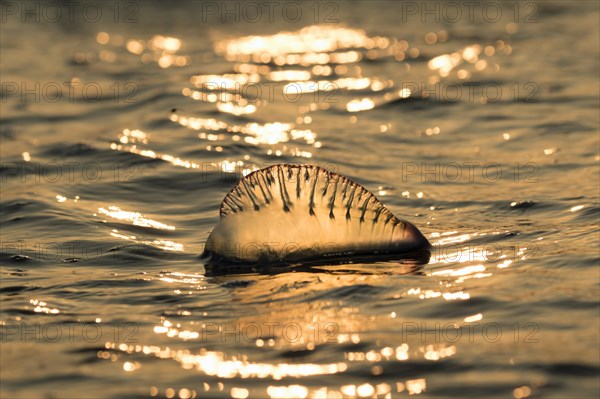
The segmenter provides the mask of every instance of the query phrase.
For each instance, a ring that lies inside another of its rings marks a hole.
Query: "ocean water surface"
[[[120,3],[4,2],[1,29],[1,253],[0,280],[1,396],[8,398],[138,398],[287,398],[422,397],[597,398],[599,393],[599,188],[599,4],[594,1],[481,2],[473,6],[461,3],[375,1],[313,2],[124,2]],[[209,267],[200,257],[209,233],[218,220],[221,200],[240,178],[255,170],[280,163],[317,165],[351,178],[373,192],[394,214],[415,224],[433,245],[430,259],[364,262],[359,259],[311,267]]]

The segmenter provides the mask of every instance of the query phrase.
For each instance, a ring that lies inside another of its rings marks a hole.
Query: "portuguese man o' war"
[[[317,166],[280,164],[255,171],[242,178],[223,200],[220,209],[220,220],[208,237],[203,256],[219,260],[248,263],[280,263],[309,261],[342,257],[379,256],[411,253],[429,249],[430,243],[412,223],[396,217],[368,190],[347,178]]]

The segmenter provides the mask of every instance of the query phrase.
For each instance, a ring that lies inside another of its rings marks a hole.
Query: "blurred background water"
[[[324,1],[320,2],[3,2],[2,6],[1,201],[1,397],[234,397],[309,398],[392,397],[597,397],[599,392],[598,248],[599,244],[599,6],[597,1],[463,2]],[[210,271],[199,258],[208,234],[217,221],[220,201],[240,177],[255,169],[282,162],[315,164],[350,177],[372,191],[399,217],[412,221],[435,246],[428,264],[384,262],[263,270]]]

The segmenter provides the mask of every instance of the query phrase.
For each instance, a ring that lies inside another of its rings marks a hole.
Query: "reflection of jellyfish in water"
[[[368,190],[344,177],[315,166],[295,165],[276,165],[250,174],[242,179],[223,200],[220,211],[221,219],[208,238],[204,255],[209,256],[211,261],[225,261],[229,263],[280,264],[300,263],[304,264],[328,262],[362,256],[412,256],[417,252],[428,254],[429,242],[413,224],[397,218]]]

